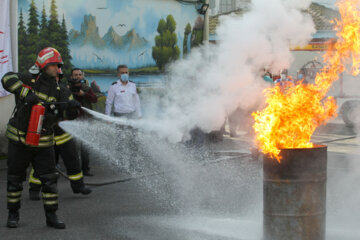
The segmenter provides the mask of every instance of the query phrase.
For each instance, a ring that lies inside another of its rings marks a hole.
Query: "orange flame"
[[[334,81],[338,80],[339,74],[345,71],[348,64],[352,64],[351,73],[357,76],[360,72],[360,14],[358,8],[359,0],[348,0],[336,2],[341,16],[341,20],[335,20],[335,28],[338,39],[334,46],[323,55],[325,66],[315,78],[315,84],[300,84],[290,88],[285,91],[278,86],[271,88],[265,89],[266,100],[267,106],[261,111],[256,112],[252,114],[254,118],[255,122],[253,126],[256,136],[256,143],[263,153],[268,154],[280,162],[281,158],[279,155],[280,149],[291,148],[310,148],[314,146],[310,141],[312,135],[318,126],[322,124],[326,124],[330,118],[336,116],[336,110],[337,106],[333,97],[326,97],[327,94]]]

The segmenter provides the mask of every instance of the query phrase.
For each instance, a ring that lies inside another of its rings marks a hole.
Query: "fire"
[[[255,122],[253,126],[256,136],[256,143],[263,153],[268,154],[280,162],[281,158],[279,155],[280,149],[289,148],[310,148],[314,146],[310,141],[312,135],[318,126],[326,123],[332,117],[336,116],[336,112],[337,106],[334,98],[326,96],[333,82],[338,80],[340,73],[344,72],[349,64],[352,64],[351,73],[357,76],[360,72],[360,14],[358,8],[359,0],[347,0],[337,2],[341,16],[341,20],[335,20],[335,29],[337,33],[338,41],[323,55],[325,66],[315,78],[315,84],[300,84],[285,90],[278,86],[271,88],[265,90],[266,102],[267,106],[261,111],[256,112],[252,114],[254,118]]]

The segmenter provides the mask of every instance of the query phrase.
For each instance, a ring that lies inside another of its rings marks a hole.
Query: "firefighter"
[[[79,112],[80,104],[76,101],[68,99],[65,93],[57,83],[56,80],[58,69],[63,63],[60,53],[55,48],[44,48],[38,55],[35,65],[30,69],[30,73],[39,72],[35,79],[32,74],[22,74],[10,72],[4,75],[1,81],[5,89],[15,95],[16,101],[16,107],[14,111],[14,115],[10,118],[6,132],[6,135],[9,141],[8,146],[7,197],[7,207],[9,211],[7,223],[7,227],[14,228],[18,227],[19,217],[19,211],[21,203],[22,182],[26,180],[26,171],[30,162],[38,174],[41,181],[42,194],[47,226],[59,229],[65,229],[65,224],[59,220],[56,214],[58,207],[58,196],[57,183],[58,175],[55,168],[54,141],[54,132],[53,127],[58,121],[66,118],[70,120],[76,118]],[[33,106],[41,103],[45,108],[45,112],[43,120],[39,142],[37,146],[26,144],[27,130],[29,126],[30,116],[32,112]],[[55,105],[54,102],[66,102],[67,104],[59,105]]]
[[[55,155],[56,163],[58,163],[59,155],[61,156],[64,162],[70,182],[71,187],[74,193],[76,194],[80,193],[84,195],[89,195],[92,191],[91,189],[86,187],[83,181],[83,174],[81,168],[80,160],[77,153],[76,143],[70,134],[61,129],[58,125],[54,125],[55,141]],[[30,173],[29,182],[29,196],[30,200],[40,200],[39,193],[41,189],[41,182],[32,168]],[[63,75],[61,69],[59,69],[57,81],[60,83],[60,81]],[[72,96],[68,89],[66,89],[71,100]]]

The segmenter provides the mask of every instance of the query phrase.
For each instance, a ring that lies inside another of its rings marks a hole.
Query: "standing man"
[[[91,189],[85,186],[83,179],[83,174],[81,170],[81,165],[75,141],[70,134],[61,129],[57,123],[54,127],[55,153],[56,164],[58,164],[59,159],[59,155],[61,156],[65,165],[72,190],[76,194],[80,193],[84,195],[89,195],[92,191]],[[30,173],[29,180],[29,196],[30,200],[40,200],[39,194],[41,189],[41,181],[35,175],[33,168]],[[73,99],[69,89],[62,87],[62,90],[66,92],[70,101]],[[63,74],[60,68],[56,79],[59,84]]]
[[[118,117],[125,117],[131,119],[141,118],[142,116],[140,105],[140,101],[139,97],[137,93],[136,84],[130,81],[129,80],[129,68],[125,65],[119,65],[117,68],[117,75],[119,78],[119,80],[109,88],[108,94],[106,102],[106,108],[105,115],[111,115],[111,111],[114,104],[114,115]]]
[[[69,81],[69,85],[71,92],[74,97],[82,106],[92,110],[92,103],[97,103],[97,98],[92,89],[88,86],[87,82],[84,78],[84,72],[79,68],[75,68],[71,70],[71,77]],[[90,171],[90,165],[89,167],[90,159],[89,152],[85,145],[80,143],[81,153],[81,159],[83,175],[88,176],[94,176]]]
[[[282,69],[280,72],[280,78],[274,81],[275,85],[280,87],[282,91],[286,91],[290,88],[294,86],[294,84],[293,80],[291,76],[288,76],[288,70],[286,69]]]
[[[88,82],[84,78],[84,74],[82,70],[78,68],[75,68],[71,70],[71,79],[69,80],[69,84],[71,92],[76,100],[80,102],[82,106],[88,108],[88,109],[92,109],[92,108],[91,104],[97,102],[97,98],[93,91],[89,86]]]
[[[41,181],[42,194],[46,218],[46,225],[58,229],[65,229],[65,224],[59,220],[56,214],[58,207],[58,196],[57,183],[58,175],[55,168],[54,143],[54,126],[58,121],[64,119],[66,115],[68,119],[73,119],[77,117],[80,104],[73,100],[69,100],[67,95],[61,89],[57,83],[56,78],[59,68],[63,63],[60,53],[55,48],[44,48],[38,55],[35,66],[32,70],[37,70],[38,74],[35,78],[29,74],[19,74],[11,72],[7,73],[1,80],[4,88],[15,95],[16,101],[16,106],[13,117],[9,120],[6,135],[9,140],[8,146],[7,177],[7,207],[9,211],[7,223],[7,227],[14,228],[18,226],[21,195],[23,187],[22,183],[26,178],[26,170],[31,162]],[[27,133],[32,107],[37,104],[42,104],[45,108],[45,112],[38,146],[28,145],[26,142]],[[52,104],[55,102],[67,102],[67,105],[60,105]]]

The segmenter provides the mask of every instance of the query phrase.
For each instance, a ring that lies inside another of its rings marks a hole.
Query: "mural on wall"
[[[167,63],[180,58],[187,54],[192,47],[199,45],[202,41],[203,18],[199,16],[193,4],[182,4],[174,0],[42,0],[18,0],[19,22],[19,64],[20,70],[27,70],[34,62],[38,51],[47,46],[52,46],[58,49],[62,55],[65,63],[64,67],[67,74],[73,66],[83,68],[87,73],[99,74],[113,73],[118,64],[127,64],[132,71],[146,74],[162,72]]]

